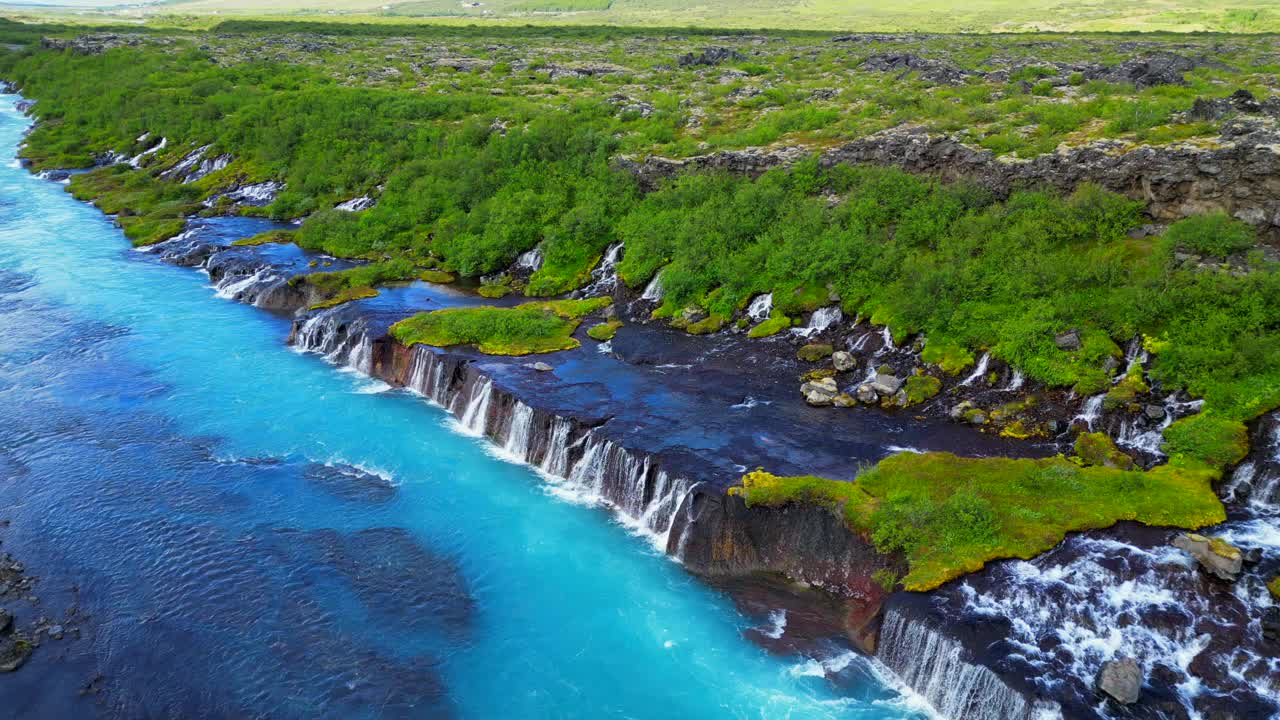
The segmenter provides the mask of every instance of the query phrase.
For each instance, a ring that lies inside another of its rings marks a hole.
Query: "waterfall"
[[[966,386],[970,385],[986,375],[990,359],[990,353],[984,353],[979,360],[974,371],[959,384],[961,386]]]
[[[554,492],[570,500],[611,507],[625,526],[648,537],[663,552],[676,510],[691,485],[659,469],[651,456],[631,451],[590,428],[576,428],[573,420],[539,411],[522,401],[506,396],[487,375],[468,375],[468,381],[457,381],[465,375],[445,369],[466,367],[424,346],[412,347],[402,380],[406,388],[447,409],[459,419],[458,426],[468,433],[487,438],[500,447],[504,458],[533,466],[547,478]],[[296,334],[296,344],[317,343],[323,348],[333,343],[329,336],[341,335],[331,314],[321,313],[305,321]]]
[[[513,267],[515,269],[526,270],[530,272],[535,272],[541,268],[544,262],[544,258],[541,249],[535,248],[519,255]]]
[[[461,418],[462,425],[467,429],[476,434],[484,434],[487,428],[488,412],[492,396],[493,383],[491,379],[485,377],[473,386],[471,397],[466,406]]]
[[[1125,358],[1126,364],[1124,373],[1115,377],[1114,382],[1118,382],[1135,369],[1140,368],[1145,365],[1149,358],[1149,353],[1143,348],[1141,336],[1138,336],[1131,340],[1126,348]]]
[[[239,301],[245,292],[259,285],[275,281],[279,278],[274,275],[270,266],[264,265],[256,269],[252,274],[245,276],[239,276],[225,275],[215,283],[216,295],[220,298]]]
[[[1103,402],[1105,398],[1105,393],[1090,397],[1084,404],[1080,413],[1073,418],[1073,421],[1084,421],[1090,431],[1094,431],[1094,423],[1100,418]]]
[[[773,303],[772,293],[767,293],[756,296],[751,302],[747,309],[747,316],[758,323],[768,319],[771,314]]]
[[[663,290],[661,280],[661,273],[659,272],[652,278],[646,286],[639,300],[656,303],[660,302],[663,296]]]
[[[849,352],[858,353],[864,350],[869,340],[877,334],[873,331],[868,331],[861,334],[856,340],[848,343]]]
[[[1008,384],[1004,389],[1011,392],[1020,390],[1023,386],[1025,382],[1025,378],[1022,372],[1017,369],[1012,369],[1012,375]]]
[[[882,342],[881,347],[876,350],[873,356],[878,356],[884,353],[896,351],[897,347],[894,342],[890,329],[887,325],[882,328],[880,333]]]
[[[369,336],[365,320],[361,317],[350,318],[351,313],[343,305],[307,317],[296,329],[293,339],[293,345],[303,352],[313,352],[323,356],[330,362],[355,369],[366,374],[372,371],[372,342]]]
[[[190,153],[172,167],[160,173],[160,177],[167,179],[171,179],[178,176],[185,176],[186,173],[194,168],[203,156],[212,146],[206,145]]]
[[[374,200],[367,196],[360,196],[340,203],[334,206],[334,210],[345,212],[358,212],[366,210],[372,207],[376,204]]]
[[[599,266],[591,274],[591,282],[585,287],[580,290],[575,294],[584,297],[591,297],[611,292],[617,285],[616,265],[621,259],[624,248],[624,243],[615,243],[608,247]]]
[[[144,158],[163,149],[167,146],[167,138],[162,137],[158,144],[145,150],[127,161],[134,169],[140,169]],[[144,134],[139,141],[143,140],[150,134]]]
[[[814,337],[827,329],[834,324],[843,319],[843,314],[838,306],[827,306],[814,311],[805,327],[791,330],[795,334],[807,338]]]
[[[942,716],[956,720],[1029,720],[1034,717],[1055,716],[1052,708],[1030,703],[1019,693],[1011,688],[987,667],[970,662],[964,649],[957,641],[940,633],[925,622],[912,622],[895,608],[891,607],[884,617],[876,657],[917,692],[928,700]]]
[[[527,461],[529,457],[531,433],[534,414],[533,409],[522,402],[517,402],[513,409],[504,448],[512,456],[522,461]]]

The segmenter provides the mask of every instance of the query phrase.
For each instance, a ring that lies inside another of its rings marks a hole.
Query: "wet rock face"
[[[1223,580],[1232,581],[1237,579],[1243,568],[1243,555],[1239,549],[1217,538],[1211,538],[1192,533],[1179,535],[1173,542],[1174,546],[1192,555],[1206,571]]]
[[[745,576],[758,573],[774,573],[827,590],[843,600],[846,608],[846,631],[866,651],[875,647],[876,622],[882,603],[889,593],[872,578],[877,571],[902,575],[892,560],[878,554],[870,543],[849,530],[842,519],[828,509],[810,505],[786,505],[781,507],[747,506],[743,498],[706,489],[695,489],[688,494],[671,527],[668,552],[679,557],[690,571],[709,576]]]
[[[1275,644],[1280,645],[1280,606],[1272,606],[1265,611],[1261,619],[1261,628],[1263,637]]]
[[[1097,679],[1097,689],[1117,702],[1123,705],[1130,705],[1138,701],[1143,680],[1142,669],[1132,657],[1107,662],[1102,666]]]

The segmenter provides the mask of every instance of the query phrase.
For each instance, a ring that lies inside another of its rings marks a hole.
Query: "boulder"
[[[544,362],[539,361],[534,363],[530,366],[535,370],[541,372],[547,372],[553,370],[552,366]]]
[[[9,634],[13,628],[13,616],[7,610],[0,608],[0,635]]]
[[[1264,638],[1276,643],[1280,643],[1280,606],[1273,605],[1265,609],[1262,614],[1261,621],[1261,627]]]
[[[873,404],[877,402],[879,398],[878,393],[873,388],[870,383],[863,383],[858,386],[855,393],[857,400],[865,404]]]
[[[706,311],[701,308],[694,306],[684,308],[681,312],[681,318],[687,323],[691,324],[699,322],[707,317]]]
[[[1144,407],[1144,412],[1147,417],[1152,420],[1163,420],[1166,415],[1166,409],[1161,405],[1149,404]]]
[[[1129,705],[1138,701],[1143,679],[1142,669],[1134,659],[1128,658],[1108,661],[1103,665],[1097,677],[1096,686],[1098,690],[1123,705]]]
[[[688,53],[677,57],[677,62],[680,67],[709,66],[718,65],[726,61],[741,61],[746,59],[744,55],[732,48],[724,47],[707,47],[700,54]]]
[[[810,381],[803,384],[800,389],[807,403],[812,406],[825,406],[833,404],[835,398],[839,393],[838,386],[833,378],[826,377]]]
[[[1236,581],[1243,567],[1243,555],[1239,549],[1218,538],[1212,538],[1193,533],[1179,535],[1173,542],[1174,546],[1187,552],[1197,560],[1206,571],[1223,580]]]
[[[966,400],[957,404],[950,409],[949,415],[952,420],[960,421],[964,420],[967,412],[975,407],[974,402]]]
[[[875,377],[869,383],[872,389],[881,395],[891,396],[898,392],[905,381],[895,375],[878,372]]]
[[[833,365],[838,372],[845,372],[850,371],[856,368],[858,364],[857,359],[852,353],[845,351],[837,351],[832,354]]]
[[[0,637],[0,673],[13,672],[23,665],[32,652],[32,644],[18,636]]]
[[[810,343],[801,347],[797,352],[798,359],[807,362],[817,362],[833,354],[833,347],[829,344]]]
[[[1078,330],[1073,329],[1055,336],[1054,341],[1056,346],[1060,349],[1066,351],[1077,351],[1081,349],[1082,345],[1081,339]]]
[[[847,393],[841,393],[833,399],[832,404],[837,407],[852,407],[857,404],[857,400],[852,396]]]

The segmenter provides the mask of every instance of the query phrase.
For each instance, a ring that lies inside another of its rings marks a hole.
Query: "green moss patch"
[[[1074,445],[1075,452],[1084,464],[1098,466],[1128,470],[1133,468],[1135,464],[1132,458],[1118,449],[1109,436],[1100,433],[1082,433],[1078,436]]]
[[[1117,382],[1107,393],[1103,400],[1103,408],[1109,411],[1128,407],[1136,402],[1137,397],[1148,393],[1150,389],[1144,379],[1141,368],[1136,367],[1124,377]]]
[[[267,244],[285,244],[293,242],[295,231],[289,230],[270,230],[258,234],[248,238],[244,238],[233,241],[231,244],[237,246],[255,246]]]
[[[822,344],[810,343],[798,349],[796,354],[798,359],[807,362],[817,362],[831,356],[834,351],[833,346],[829,344]]]
[[[431,269],[421,271],[418,275],[419,279],[428,282],[440,284],[447,284],[452,283],[456,280],[456,276],[452,273],[444,271]]]
[[[962,458],[948,453],[902,453],[886,459],[851,482],[812,477],[778,477],[762,471],[746,474],[740,487],[731,488],[751,505],[775,506],[795,502],[814,503],[840,513],[851,529],[868,535],[881,553],[902,552],[910,568],[902,583],[907,590],[926,591],[1000,558],[1031,558],[1059,544],[1068,532],[1108,527],[1121,520],[1193,529],[1225,521],[1225,511],[1210,485],[1219,472],[1200,464],[1164,465],[1143,473],[1100,466],[1080,467],[1063,459]]]
[[[477,293],[483,297],[491,299],[498,299],[504,297],[512,292],[512,288],[505,285],[483,285],[477,289]]]
[[[973,365],[975,361],[974,354],[963,346],[951,342],[930,340],[921,353],[921,361],[938,366],[945,373],[954,376]]]
[[[607,306],[611,301],[607,298],[595,298],[584,300],[562,300],[528,303],[511,308],[485,307],[454,308],[419,314],[401,321],[391,327],[390,332],[398,341],[407,346],[418,343],[441,347],[466,344],[474,345],[483,353],[495,355],[526,355],[577,348],[580,343],[572,336],[583,316]]]
[[[758,338],[772,336],[790,327],[792,323],[790,318],[781,314],[775,314],[753,327],[748,332],[748,336],[752,338]]]
[[[1273,598],[1280,600],[1280,575],[1278,575],[1267,584],[1268,589]]]
[[[588,329],[587,334],[594,339],[603,342],[611,340],[616,334],[617,330],[624,324],[620,321],[616,320],[613,320],[595,325]]]
[[[936,396],[941,391],[942,383],[940,379],[931,375],[921,374],[911,376],[907,379],[904,387],[907,397],[907,401],[904,407],[908,407],[920,404]]]
[[[1219,417],[1210,413],[1200,413],[1176,421],[1164,431],[1165,444],[1162,449],[1172,457],[1202,462],[1213,466],[1224,467],[1240,462],[1248,453],[1247,427],[1240,421]]]

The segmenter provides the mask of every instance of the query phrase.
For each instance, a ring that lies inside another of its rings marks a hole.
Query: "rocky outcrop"
[[[668,551],[682,560],[686,568],[700,574],[712,576],[736,576],[769,573],[822,588],[844,600],[846,632],[865,650],[874,652],[881,606],[890,593],[873,578],[879,572],[891,578],[902,575],[902,569],[891,559],[878,554],[870,542],[852,532],[834,511],[811,504],[788,504],[780,507],[748,506],[743,497],[700,486],[691,491],[678,510],[670,531]]]
[[[141,45],[144,41],[167,44],[171,41],[165,38],[148,38],[138,34],[95,33],[82,35],[71,39],[48,37],[41,38],[40,44],[42,48],[53,50],[69,50],[75,53],[85,55],[92,55],[101,54],[112,49],[129,46],[129,47]]]
[[[968,77],[984,75],[981,73],[963,70],[954,64],[949,62],[927,58],[906,52],[902,53],[881,53],[872,55],[866,59],[860,67],[861,70],[884,72],[896,72],[900,79],[913,72],[918,73],[919,78],[935,84],[954,85],[962,84]]]
[[[1178,536],[1173,542],[1174,546],[1186,552],[1196,559],[1207,572],[1223,580],[1234,581],[1238,578],[1243,568],[1243,555],[1239,549],[1218,538],[1206,537],[1192,532]]]
[[[1067,193],[1087,182],[1144,202],[1151,216],[1162,223],[1201,213],[1221,210],[1249,223],[1273,239],[1280,236],[1280,132],[1261,120],[1239,119],[1226,122],[1219,142],[1207,145],[1132,146],[1119,140],[1104,140],[1023,160],[997,156],[989,150],[971,147],[947,135],[931,134],[919,128],[899,127],[862,138],[822,153],[821,162],[827,166],[843,163],[893,166],[914,173],[935,175],[945,180],[967,179],[1004,198],[1018,188],[1043,186]],[[710,154],[678,160],[655,157],[642,160],[620,156],[614,165],[635,173],[644,188],[651,190],[683,170],[719,171],[756,176],[772,168],[789,165],[812,154],[799,146],[773,150],[751,149]]]
[[[714,66],[727,61],[741,61],[746,59],[744,55],[732,48],[718,46],[705,48],[701,53],[688,53],[677,57],[677,64],[681,67]]]

